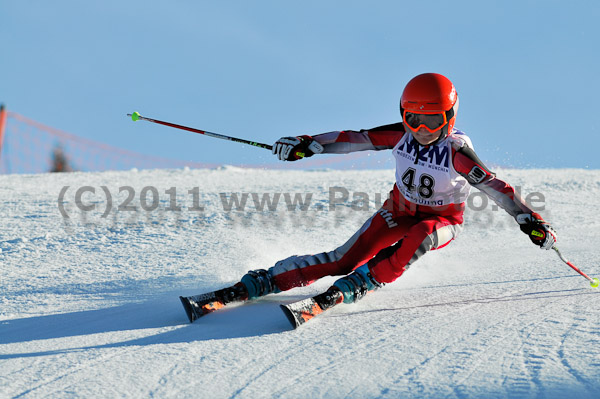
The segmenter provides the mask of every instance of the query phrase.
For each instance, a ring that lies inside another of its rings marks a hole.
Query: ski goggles
[[[446,112],[438,113],[427,114],[423,113],[416,113],[404,110],[403,119],[404,123],[413,131],[418,131],[422,126],[431,133],[435,133],[444,127],[448,122]]]

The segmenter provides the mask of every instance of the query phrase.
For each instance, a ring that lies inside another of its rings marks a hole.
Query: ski
[[[343,302],[343,294],[337,287],[333,286],[323,293],[313,297],[309,298],[285,305],[280,305],[281,308],[294,329],[295,329],[325,311]]]
[[[179,296],[180,300],[191,323],[203,316],[222,308],[231,303],[244,301],[248,299],[248,294],[244,284],[238,283],[233,286],[219,290],[198,295],[187,297]]]
[[[236,285],[219,290],[188,297],[180,296],[180,300],[191,323],[204,316],[235,302],[242,302],[248,300],[248,292],[243,284],[237,283]],[[285,305],[280,305],[287,318],[294,329],[298,327],[311,319],[336,305],[343,302],[343,294],[337,287],[333,286],[325,292],[316,296]]]

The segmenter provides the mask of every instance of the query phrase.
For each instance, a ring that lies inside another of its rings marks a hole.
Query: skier
[[[346,243],[332,251],[313,255],[293,256],[278,262],[271,268],[249,271],[239,283],[192,302],[195,316],[190,316],[190,321],[232,301],[252,299],[310,284],[323,277],[342,275],[327,292],[318,297],[320,306],[326,308],[341,302],[350,303],[357,301],[367,293],[395,280],[411,265],[428,251],[441,248],[449,244],[462,231],[465,202],[471,186],[481,190],[514,218],[522,230],[535,245],[547,250],[552,248],[556,240],[556,234],[552,227],[528,206],[510,185],[496,177],[475,154],[470,138],[464,133],[454,127],[459,103],[455,87],[447,77],[435,73],[427,73],[416,76],[407,83],[400,100],[402,122],[359,131],[335,131],[314,136],[282,137],[273,145],[273,152],[281,161],[292,161],[322,153],[348,153],[356,151],[391,149],[396,161],[396,180],[388,200]]]

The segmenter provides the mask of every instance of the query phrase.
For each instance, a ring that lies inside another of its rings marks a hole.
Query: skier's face
[[[436,141],[440,136],[443,130],[441,129],[433,133],[429,132],[428,130],[422,127],[417,130],[411,132],[419,144],[424,145],[428,145]]]

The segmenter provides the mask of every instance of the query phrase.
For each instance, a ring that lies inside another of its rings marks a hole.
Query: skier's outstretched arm
[[[289,161],[293,161],[320,153],[335,154],[344,154],[359,151],[392,149],[400,139],[405,131],[401,122],[394,124],[382,126],[373,129],[356,131],[351,130],[341,131],[335,131],[319,134],[314,136],[282,137],[273,145],[273,152],[280,160]]]
[[[483,192],[516,220],[523,232],[528,235],[532,242],[544,249],[551,249],[556,241],[556,232],[538,213],[534,212],[513,187],[499,178],[485,166],[469,146],[465,144],[461,147],[453,150],[453,164],[457,172],[467,179],[470,184]]]

